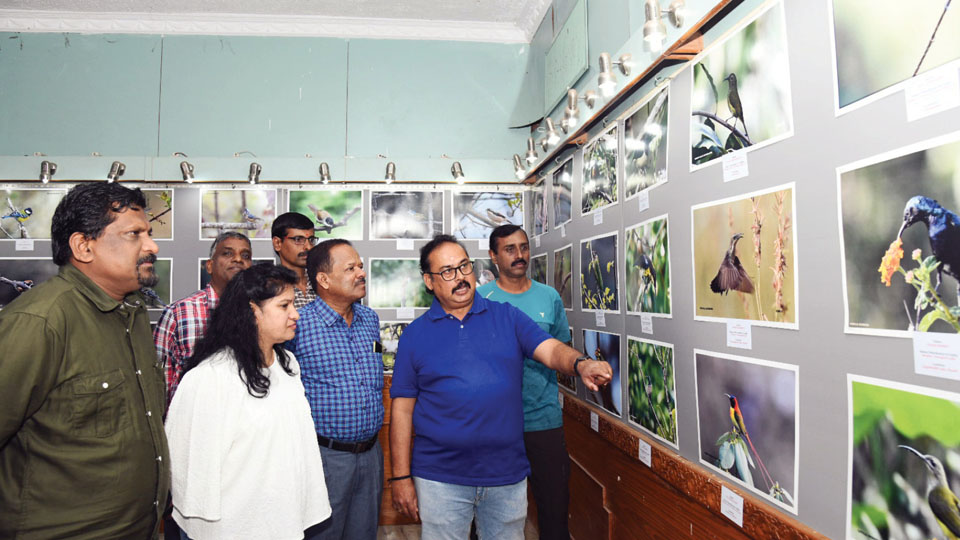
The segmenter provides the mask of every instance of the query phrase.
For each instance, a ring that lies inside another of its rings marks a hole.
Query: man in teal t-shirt
[[[568,508],[570,463],[565,444],[562,426],[562,413],[558,400],[558,385],[555,371],[527,357],[524,361],[523,378],[524,441],[531,468],[530,482],[537,508],[540,540],[569,539],[567,512]],[[513,305],[525,313],[553,337],[564,343],[571,341],[568,322],[561,298],[555,289],[531,280],[527,275],[529,260],[529,240],[522,228],[511,224],[497,227],[491,234],[489,255],[500,271],[498,279],[478,287],[477,292],[484,298]]]

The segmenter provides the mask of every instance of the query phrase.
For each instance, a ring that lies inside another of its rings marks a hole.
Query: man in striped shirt
[[[366,294],[366,277],[362,261],[353,246],[347,240],[333,239],[322,242],[310,250],[307,259],[307,274],[318,298],[301,308],[295,336],[287,345],[299,362],[302,380],[314,419],[332,513],[328,520],[306,531],[306,539],[376,540],[383,483],[383,454],[377,437],[383,422],[383,366],[379,343],[379,320],[375,311],[359,303]]]

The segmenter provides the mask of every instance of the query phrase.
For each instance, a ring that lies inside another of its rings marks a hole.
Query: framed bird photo
[[[322,189],[312,190],[289,190],[288,195],[288,211],[301,213],[311,219],[314,223],[315,236],[321,239],[336,238],[351,240],[363,240],[364,217],[362,210],[362,190]]]
[[[572,244],[569,244],[554,251],[554,261],[553,286],[557,291],[560,296],[566,310],[572,310],[572,301],[574,284],[572,270]]]
[[[744,149],[752,151],[793,135],[790,75],[783,0],[767,4],[755,17],[746,19],[693,61],[691,70],[692,78],[690,129],[691,170],[696,170],[720,158],[728,152]]]
[[[51,258],[22,258],[0,257],[0,310],[15,299],[35,286],[58,274],[59,268]]]
[[[612,371],[612,378],[609,384],[602,387],[596,392],[585,388],[587,401],[596,404],[617,417],[621,417],[622,405],[620,367],[620,346],[621,338],[620,334],[585,329],[582,331],[583,337],[583,349],[584,354],[594,360],[607,362],[610,366]]]
[[[492,230],[500,225],[513,224],[523,227],[523,192],[492,191],[488,192],[463,192],[453,191],[453,229],[452,233],[455,237],[463,239],[489,239]]]
[[[929,0],[910,3],[907,10],[901,0],[830,0],[830,8],[836,97],[835,108],[838,115],[857,109],[902,89],[904,82],[938,67],[952,64],[955,71],[960,65],[960,10],[948,0]]]
[[[419,267],[419,260],[412,258],[373,258],[369,260],[368,281],[368,306],[374,308],[428,308],[432,303],[433,297],[424,284]]]
[[[627,344],[628,360],[628,420],[661,441],[677,449],[677,407],[675,378],[674,347],[668,343],[628,336]]]
[[[383,349],[382,358],[384,369],[384,373],[392,373],[398,348],[399,340],[403,332],[409,324],[410,321],[385,321],[381,320],[379,332],[380,338],[380,343]]]
[[[536,281],[545,285],[548,285],[547,277],[548,273],[547,260],[547,256],[545,252],[544,254],[530,257],[530,276],[531,280]]]
[[[960,394],[850,374],[848,378],[848,471],[846,517],[846,538],[850,540],[890,540],[908,538],[960,538],[960,476],[956,463],[960,450]]]
[[[175,191],[172,189],[148,189],[142,189],[145,196],[147,204],[145,211],[148,220],[152,229],[152,235],[154,240],[174,240],[174,197]]]
[[[172,302],[173,264],[173,258],[158,258],[154,264],[154,270],[158,279],[157,284],[152,287],[146,288],[142,288],[140,292],[146,303],[146,307],[151,310],[161,310]]]
[[[845,304],[845,329],[847,333],[907,337],[914,331],[953,333],[960,332],[958,293],[960,286],[960,203],[957,196],[960,191],[960,132],[951,134],[837,168],[839,205],[842,279]]]
[[[492,263],[492,259],[488,258],[476,258],[474,261],[474,272],[477,281],[476,283],[478,287],[487,283],[492,282],[497,280],[499,276],[499,271],[496,265]]]
[[[573,184],[574,162],[572,155],[561,166],[554,170],[551,176],[552,180],[551,188],[554,212],[553,224],[554,228],[559,228],[572,220],[572,196]]]
[[[540,180],[534,187],[532,191],[532,198],[531,229],[533,232],[532,236],[539,236],[543,234],[547,231],[548,215],[548,211],[546,193],[546,183]]]
[[[799,437],[799,368],[794,365],[694,349],[696,394],[698,420],[699,459],[702,464],[752,491],[764,499],[792,513],[797,514],[799,472],[798,461]]]
[[[584,146],[583,153],[583,172],[581,190],[581,215],[587,215],[617,203],[619,190],[618,177],[618,163],[619,147],[617,123],[613,123],[608,129],[598,135]]]
[[[580,245],[580,282],[581,286],[580,305],[582,311],[591,312],[601,311],[608,312],[620,312],[617,272],[616,263],[618,259],[618,234],[614,233],[581,240]]]
[[[639,315],[644,314],[660,317],[672,318],[671,274],[670,253],[668,229],[668,218],[666,214],[643,222],[625,230],[625,258],[624,265],[626,277],[625,289],[627,314]]]
[[[623,127],[621,131],[623,140],[625,198],[629,200],[641,192],[666,182],[668,178],[667,171],[669,84],[656,90],[630,109],[623,118]]]
[[[217,238],[221,232],[234,231],[246,235],[252,239],[270,239],[272,223],[277,214],[277,189],[200,189],[200,240]]]
[[[754,325],[798,329],[799,309],[796,217],[794,184],[790,183],[765,190],[693,206],[691,211],[693,242],[694,320],[723,322],[732,319],[748,320]]]
[[[53,214],[60,201],[68,191],[64,189],[16,189],[8,188],[0,192],[0,240],[35,239],[50,239],[50,231]]]
[[[444,191],[405,191],[399,192],[371,191],[371,231],[370,240],[391,239],[430,239],[443,232],[443,207]]]

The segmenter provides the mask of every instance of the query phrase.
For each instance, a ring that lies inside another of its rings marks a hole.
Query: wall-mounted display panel
[[[523,227],[523,193],[519,191],[515,192],[490,191],[492,192],[453,192],[453,236],[462,239],[488,239],[494,228],[502,225],[511,224]]]
[[[432,304],[433,297],[424,284],[420,271],[418,259],[392,258],[371,258],[368,273],[368,306],[375,308],[427,308]]]
[[[770,189],[694,206],[692,212],[695,320],[722,321],[733,319],[750,320],[754,325],[798,329],[797,259],[794,184],[790,183]]]
[[[620,335],[607,332],[583,329],[583,349],[584,354],[594,360],[607,362],[610,366],[612,371],[612,378],[609,384],[600,388],[598,392],[585,389],[588,401],[619,417],[622,411],[621,394],[620,359]]]
[[[625,238],[626,308],[628,314],[647,314],[666,317],[672,317],[671,274],[670,253],[668,229],[668,215],[663,215],[643,222],[625,230]]]
[[[755,150],[791,136],[793,132],[790,74],[783,2],[774,2],[755,18],[740,25],[726,37],[696,59],[691,69],[693,81],[690,125],[691,168],[695,169],[721,157],[727,152],[742,149]]]
[[[618,233],[614,233],[581,240],[580,245],[580,281],[581,285],[580,306],[582,311],[596,311],[619,312],[619,295],[616,264],[617,256]]]
[[[277,189],[200,189],[200,240],[216,238],[221,232],[235,231],[246,235],[252,239],[269,239],[271,235],[271,225],[277,214]]]
[[[618,185],[618,131],[617,124],[615,123],[606,130],[598,135],[584,146],[583,153],[582,185],[581,194],[581,215],[587,215],[617,203],[619,190]]]
[[[67,191],[63,189],[20,189],[8,188],[0,192],[0,240],[33,239],[49,239],[52,219],[55,209]]]
[[[395,192],[373,191],[371,195],[371,230],[370,239],[430,239],[443,232],[443,191],[415,191]]]
[[[322,189],[313,190],[289,190],[288,195],[288,211],[300,213],[310,218],[314,223],[315,236],[322,239],[333,238],[340,238],[350,240],[363,240],[364,217],[362,210],[362,190]]]
[[[670,85],[665,86],[649,96],[630,109],[624,117],[622,131],[623,143],[625,198],[630,199],[644,190],[649,189],[666,182],[668,178],[667,168]]]
[[[678,449],[677,436],[676,388],[675,381],[674,352],[673,345],[657,341],[628,336],[627,346],[628,356],[628,397],[629,401],[628,416],[629,421],[661,441]]]

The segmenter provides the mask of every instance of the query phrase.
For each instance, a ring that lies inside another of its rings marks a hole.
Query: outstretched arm
[[[592,360],[584,360],[579,363],[575,373],[574,366],[577,358],[583,356],[580,352],[556,339],[548,339],[540,344],[534,351],[533,358],[550,368],[568,375],[579,375],[588,389],[595,391],[609,383],[612,378],[612,369],[607,362]]]

